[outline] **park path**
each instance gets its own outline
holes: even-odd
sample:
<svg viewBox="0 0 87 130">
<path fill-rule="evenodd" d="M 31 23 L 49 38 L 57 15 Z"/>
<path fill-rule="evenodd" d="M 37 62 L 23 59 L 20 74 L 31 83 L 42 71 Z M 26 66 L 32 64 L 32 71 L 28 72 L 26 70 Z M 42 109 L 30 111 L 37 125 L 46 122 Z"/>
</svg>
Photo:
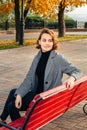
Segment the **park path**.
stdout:
<svg viewBox="0 0 87 130">
<path fill-rule="evenodd" d="M 2 110 L 9 91 L 13 88 L 18 87 L 23 80 L 29 68 L 34 57 L 37 53 L 38 50 L 34 48 L 36 47 L 34 46 L 26 46 L 28 47 L 23 47 L 19 48 L 4 50 L 0 50 L 0 114 Z M 87 116 L 83 113 L 82 108 L 85 101 L 74 107 L 70 110 L 60 117 L 56 119 L 52 122 L 40 129 L 43 130 L 54 130 L 52 129 L 59 130 L 87 130 Z M 87 74 L 87 39 L 83 39 L 85 40 L 80 40 L 68 42 L 63 42 L 59 44 L 59 49 L 58 51 L 64 54 L 69 59 L 79 68 L 83 71 L 84 75 Z"/>
<path fill-rule="evenodd" d="M 0 40 L 7 40 L 12 39 L 10 40 L 15 40 L 15 32 L 13 31 L 0 31 Z M 37 38 L 38 37 L 40 32 L 38 30 L 36 31 L 25 31 L 24 34 L 24 39 L 27 38 Z M 66 32 L 66 35 L 87 35 L 87 31 L 76 31 L 78 32 L 74 31 L 70 31 L 72 32 Z M 58 32 L 56 31 L 57 36 L 58 34 Z"/>
</svg>

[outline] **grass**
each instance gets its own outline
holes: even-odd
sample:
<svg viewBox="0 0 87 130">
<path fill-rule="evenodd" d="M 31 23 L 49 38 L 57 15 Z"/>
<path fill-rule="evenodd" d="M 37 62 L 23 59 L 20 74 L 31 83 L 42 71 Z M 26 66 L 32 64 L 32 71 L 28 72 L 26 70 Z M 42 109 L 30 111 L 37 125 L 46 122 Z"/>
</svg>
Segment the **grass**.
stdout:
<svg viewBox="0 0 87 130">
<path fill-rule="evenodd" d="M 23 47 L 21 46 L 16 42 L 14 41 L 16 40 L 0 40 L 0 50 L 9 49 Z M 87 38 L 87 36 L 85 35 L 67 35 L 64 37 L 57 38 L 59 39 L 59 42 L 70 41 L 83 39 Z M 35 45 L 37 40 L 37 38 L 28 38 L 30 39 L 25 39 L 24 41 L 24 45 L 22 46 L 28 46 Z"/>
<path fill-rule="evenodd" d="M 87 38 L 87 35 L 66 35 L 65 37 L 61 37 L 59 38 L 59 42 L 70 41 L 76 40 L 85 39 Z"/>
<path fill-rule="evenodd" d="M 29 46 L 34 45 L 36 44 L 36 40 L 38 39 L 34 38 L 30 39 L 32 38 L 28 39 L 25 39 L 24 41 L 24 45 L 22 46 L 18 45 L 20 44 L 14 40 L 0 40 L 0 50 L 8 49 L 17 48 L 25 46 Z"/>
</svg>

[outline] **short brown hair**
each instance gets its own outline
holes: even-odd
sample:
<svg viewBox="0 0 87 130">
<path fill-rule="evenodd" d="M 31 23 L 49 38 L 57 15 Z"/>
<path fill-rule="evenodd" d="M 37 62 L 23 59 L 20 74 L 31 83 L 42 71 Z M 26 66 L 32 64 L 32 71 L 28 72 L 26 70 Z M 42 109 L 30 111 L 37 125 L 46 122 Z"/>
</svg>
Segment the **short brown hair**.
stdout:
<svg viewBox="0 0 87 130">
<path fill-rule="evenodd" d="M 52 50 L 57 50 L 58 48 L 58 40 L 56 36 L 55 35 L 54 31 L 50 29 L 46 28 L 43 28 L 37 40 L 37 44 L 36 48 L 41 49 L 41 46 L 39 45 L 39 41 L 44 33 L 46 33 L 50 35 L 51 36 L 52 36 L 53 43 L 53 47 Z"/>
</svg>

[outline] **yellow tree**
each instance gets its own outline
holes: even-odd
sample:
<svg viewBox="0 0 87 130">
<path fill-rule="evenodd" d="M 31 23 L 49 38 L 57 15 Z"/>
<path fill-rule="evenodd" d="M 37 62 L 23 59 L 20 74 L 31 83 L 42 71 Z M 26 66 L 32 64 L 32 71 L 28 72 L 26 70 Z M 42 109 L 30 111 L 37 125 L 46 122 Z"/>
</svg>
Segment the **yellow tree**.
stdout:
<svg viewBox="0 0 87 130">
<path fill-rule="evenodd" d="M 42 14 L 42 16 L 50 18 L 48 17 L 52 17 L 56 15 L 58 11 L 58 9 L 59 1 L 57 0 L 29 0 L 31 1 L 27 1 L 26 7 L 25 10 L 29 10 L 30 9 L 34 11 L 34 12 L 38 14 Z"/>
<path fill-rule="evenodd" d="M 20 41 L 21 35 L 20 36 L 21 33 L 21 29 L 20 31 L 21 25 L 21 17 L 22 13 L 21 15 L 22 6 L 22 0 L 8 0 L 5 2 L 4 0 L 0 0 L 0 14 L 7 14 L 11 13 L 11 12 L 14 8 L 15 14 L 15 20 L 16 34 L 16 41 L 19 42 L 20 45 Z M 23 2 L 25 2 L 26 4 L 26 0 L 23 0 Z"/>
<path fill-rule="evenodd" d="M 13 10 L 14 6 L 14 2 L 12 2 L 10 3 L 1 4 L 0 7 L 0 14 L 4 13 L 2 14 L 8 14 Z"/>
<path fill-rule="evenodd" d="M 20 27 L 19 28 L 20 25 L 20 17 L 19 4 L 19 0 L 15 0 L 13 1 L 9 0 L 11 1 L 7 0 L 5 3 L 4 0 L 1 0 L 0 3 L 1 1 L 0 6 L 0 14 L 10 14 L 14 8 L 15 12 L 15 18 L 16 32 L 16 41 L 19 41 L 19 34 L 20 32 L 19 33 Z"/>
<path fill-rule="evenodd" d="M 16 27 L 16 41 L 19 41 L 20 43 L 20 37 L 21 39 L 20 33 L 21 33 L 20 29 L 21 19 L 20 20 L 21 16 L 23 18 L 24 16 L 24 20 L 26 17 L 29 9 L 30 11 L 30 9 L 32 10 L 36 13 L 44 15 L 42 16 L 50 17 L 55 14 L 56 14 L 56 10 L 55 12 L 57 5 L 58 7 L 58 0 L 44 0 L 46 1 L 40 0 L 7 0 L 7 3 L 5 3 L 2 5 L 1 5 L 0 9 L 1 7 L 1 13 L 5 13 L 10 13 L 12 8 L 10 10 L 10 5 L 12 6 L 14 2 L 14 6 L 13 7 L 15 11 L 15 21 L 16 25 L 15 23 Z M 22 9 L 22 3 L 24 6 L 23 10 Z M 4 12 L 3 11 L 4 7 L 5 8 Z M 22 12 L 23 12 L 23 16 L 22 16 Z M 0 0 L 3 1 L 5 0 Z"/>
<path fill-rule="evenodd" d="M 82 5 L 87 3 L 87 0 L 31 0 L 31 2 L 27 2 L 26 10 L 31 9 L 35 11 L 37 13 L 41 14 L 46 17 L 54 17 L 58 15 L 59 29 L 59 35 L 60 37 L 65 35 L 65 28 L 64 13 L 65 9 L 71 6 L 74 7 L 82 6 Z"/>
<path fill-rule="evenodd" d="M 65 29 L 64 14 L 65 9 L 71 6 L 73 6 L 77 7 L 82 5 L 86 3 L 87 1 L 87 0 L 7 0 L 9 4 L 10 1 L 10 4 L 5 5 L 5 6 L 3 9 L 3 7 L 0 6 L 1 9 L 0 8 L 0 12 L 2 10 L 3 11 L 4 9 L 5 8 L 6 9 L 4 10 L 9 13 L 12 9 L 12 6 L 15 10 L 15 15 L 16 31 L 16 41 L 19 41 L 20 37 L 20 29 L 21 15 L 22 15 L 20 10 L 22 10 L 23 11 L 23 13 L 24 19 L 27 16 L 28 10 L 33 10 L 35 13 L 40 14 L 45 17 L 54 17 L 58 15 L 59 27 L 59 36 L 64 36 L 65 34 Z M 22 2 L 24 2 L 24 10 L 21 9 Z M 4 1 L 5 0 L 0 0 L 0 2 Z M 6 10 L 7 8 L 7 11 Z"/>
<path fill-rule="evenodd" d="M 59 1 L 58 14 L 59 28 L 59 37 L 61 37 L 65 35 L 65 27 L 64 14 L 65 9 L 72 6 L 72 7 L 76 7 L 81 6 L 85 4 L 87 4 L 87 0 L 61 0 Z"/>
</svg>

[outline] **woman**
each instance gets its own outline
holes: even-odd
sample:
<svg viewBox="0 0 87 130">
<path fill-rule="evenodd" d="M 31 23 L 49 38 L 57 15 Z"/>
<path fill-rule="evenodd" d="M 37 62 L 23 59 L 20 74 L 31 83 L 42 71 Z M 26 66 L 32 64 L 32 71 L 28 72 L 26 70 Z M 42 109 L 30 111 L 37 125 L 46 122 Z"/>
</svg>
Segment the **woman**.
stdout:
<svg viewBox="0 0 87 130">
<path fill-rule="evenodd" d="M 58 42 L 53 31 L 46 28 L 44 28 L 41 32 L 37 41 L 37 48 L 40 49 L 40 50 L 34 59 L 28 73 L 27 73 L 26 77 L 23 82 L 18 89 L 13 89 L 9 94 L 8 98 L 6 102 L 2 113 L 0 117 L 0 121 L 4 123 L 7 118 L 9 114 L 10 116 L 12 121 L 15 120 L 20 117 L 19 111 L 23 111 L 27 109 L 30 102 L 36 94 L 43 92 L 58 86 L 62 84 L 62 78 L 64 73 L 68 75 L 69 75 L 69 77 L 67 81 L 65 82 L 68 89 L 72 89 L 75 81 L 81 76 L 81 73 L 79 69 L 78 69 L 71 63 L 62 55 L 56 52 L 58 46 Z"/>
</svg>

